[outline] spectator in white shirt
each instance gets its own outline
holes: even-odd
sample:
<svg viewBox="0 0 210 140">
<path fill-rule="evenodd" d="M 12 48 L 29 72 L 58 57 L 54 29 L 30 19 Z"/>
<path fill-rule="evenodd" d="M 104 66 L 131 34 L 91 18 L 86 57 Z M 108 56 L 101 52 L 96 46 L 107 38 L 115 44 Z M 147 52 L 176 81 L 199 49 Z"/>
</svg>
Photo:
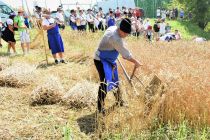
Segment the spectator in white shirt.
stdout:
<svg viewBox="0 0 210 140">
<path fill-rule="evenodd" d="M 150 25 L 151 25 L 148 17 L 146 21 L 144 24 L 144 29 L 147 30 Z"/>
<path fill-rule="evenodd" d="M 157 12 L 157 18 L 161 18 L 161 11 L 159 7 L 156 12 Z"/>
<path fill-rule="evenodd" d="M 84 14 L 83 15 L 83 10 L 79 10 L 79 15 L 77 17 L 77 24 L 79 24 L 79 26 L 77 26 L 78 30 L 81 31 L 85 31 L 86 29 L 86 18 Z"/>
<path fill-rule="evenodd" d="M 94 23 L 94 18 L 92 14 L 92 10 L 90 9 L 88 9 L 87 20 L 89 28 L 89 31 L 95 32 Z"/>
<path fill-rule="evenodd" d="M 162 36 L 166 33 L 165 27 L 166 29 L 166 25 L 164 20 L 162 18 L 160 25 L 159 23 L 160 28 L 159 32 L 161 37 Z"/>
<path fill-rule="evenodd" d="M 64 30 L 65 29 L 64 20 L 65 22 L 64 18 L 63 11 L 60 7 L 58 8 L 57 9 L 56 18 L 59 22 L 58 27 L 59 25 L 59 28 Z"/>
</svg>

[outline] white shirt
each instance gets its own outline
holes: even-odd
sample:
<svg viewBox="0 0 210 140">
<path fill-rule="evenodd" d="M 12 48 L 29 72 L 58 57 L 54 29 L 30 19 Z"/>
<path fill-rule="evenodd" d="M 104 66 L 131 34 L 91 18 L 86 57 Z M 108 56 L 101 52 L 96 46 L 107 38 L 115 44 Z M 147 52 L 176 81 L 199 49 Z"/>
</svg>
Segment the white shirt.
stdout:
<svg viewBox="0 0 210 140">
<path fill-rule="evenodd" d="M 198 37 L 193 40 L 196 42 L 202 42 L 206 41 L 206 39 L 201 37 Z"/>
<path fill-rule="evenodd" d="M 60 19 L 59 20 L 59 21 L 64 22 L 64 17 L 62 13 L 58 12 L 56 14 L 56 18 Z"/>
<path fill-rule="evenodd" d="M 160 16 L 161 14 L 161 13 L 160 9 L 157 9 L 157 16 Z"/>
<path fill-rule="evenodd" d="M 162 11 L 161 16 L 162 14 L 162 19 L 165 19 L 166 17 L 166 11 L 164 11 L 166 10 Z"/>
<path fill-rule="evenodd" d="M 166 24 L 165 23 L 161 23 L 159 24 L 160 28 L 160 32 L 159 30 L 160 34 L 165 34 L 166 31 L 165 30 Z"/>
<path fill-rule="evenodd" d="M 127 48 L 125 47 L 125 43 L 124 43 L 122 38 L 119 35 L 117 26 L 112 26 L 108 28 L 105 32 L 103 37 L 95 54 L 95 55 L 94 59 L 99 60 L 100 60 L 99 55 L 100 57 L 100 51 L 98 50 L 104 51 L 117 50 L 123 57 L 124 58 L 130 59 L 132 55 L 131 54 Z"/>
<path fill-rule="evenodd" d="M 147 30 L 149 28 L 147 27 L 151 25 L 149 21 L 145 21 L 147 22 L 144 24 L 144 29 Z"/>
<path fill-rule="evenodd" d="M 54 23 L 56 21 L 52 18 L 48 19 L 43 19 L 42 25 L 45 26 L 49 26 L 49 25 Z"/>
<path fill-rule="evenodd" d="M 76 17 L 74 15 L 70 15 L 70 18 L 71 22 L 76 23 Z"/>
<path fill-rule="evenodd" d="M 13 20 L 11 19 L 7 19 L 6 21 L 7 25 L 12 25 L 13 27 Z"/>
<path fill-rule="evenodd" d="M 94 25 L 96 26 L 97 29 L 100 22 L 100 19 L 96 19 L 95 17 L 94 21 Z"/>
<path fill-rule="evenodd" d="M 80 20 L 80 24 L 82 25 L 86 25 L 86 19 L 85 15 L 78 15 L 77 19 L 78 17 Z"/>
<path fill-rule="evenodd" d="M 161 37 L 160 36 L 160 41 L 168 41 L 166 40 L 167 36 L 169 38 L 175 38 L 173 36 L 175 35 L 172 33 L 168 33 L 166 34 Z"/>
<path fill-rule="evenodd" d="M 87 21 L 89 22 L 93 22 L 94 20 L 93 16 L 91 14 L 87 14 Z"/>
</svg>

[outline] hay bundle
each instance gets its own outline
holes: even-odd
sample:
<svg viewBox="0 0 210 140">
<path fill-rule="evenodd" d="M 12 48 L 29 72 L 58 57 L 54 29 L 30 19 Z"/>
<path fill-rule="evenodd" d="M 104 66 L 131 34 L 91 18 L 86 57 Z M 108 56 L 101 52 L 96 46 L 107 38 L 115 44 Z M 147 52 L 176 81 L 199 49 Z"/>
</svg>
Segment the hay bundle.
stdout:
<svg viewBox="0 0 210 140">
<path fill-rule="evenodd" d="M 92 82 L 85 81 L 81 81 L 83 82 L 78 83 L 73 87 L 64 95 L 62 99 L 64 103 L 65 104 L 69 106 L 71 108 L 82 108 L 86 107 L 90 108 L 91 106 L 95 106 L 96 104 L 97 99 L 97 95 L 98 85 Z"/>
<path fill-rule="evenodd" d="M 0 72 L 0 86 L 18 87 L 21 87 L 29 84 L 33 81 L 34 77 L 34 74 L 33 74 L 36 68 L 35 66 L 30 65 L 26 63 L 17 63 L 7 68 Z"/>
<path fill-rule="evenodd" d="M 30 101 L 31 105 L 45 105 L 54 104 L 60 102 L 64 92 L 63 86 L 61 85 L 60 81 L 57 77 L 51 76 L 47 78 L 43 85 L 38 86 L 37 88 L 32 91 Z"/>
</svg>

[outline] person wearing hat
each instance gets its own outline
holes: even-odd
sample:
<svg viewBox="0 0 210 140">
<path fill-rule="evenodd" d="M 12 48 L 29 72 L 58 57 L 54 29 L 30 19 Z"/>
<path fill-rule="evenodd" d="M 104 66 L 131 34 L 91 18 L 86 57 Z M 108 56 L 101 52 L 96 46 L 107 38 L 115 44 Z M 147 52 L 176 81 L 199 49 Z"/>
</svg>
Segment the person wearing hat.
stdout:
<svg viewBox="0 0 210 140">
<path fill-rule="evenodd" d="M 42 23 L 44 31 L 45 30 L 47 30 L 47 34 L 49 47 L 50 48 L 54 59 L 56 64 L 61 63 L 66 63 L 63 58 L 64 56 L 63 57 L 64 51 L 64 47 L 63 42 L 61 36 L 59 32 L 59 28 L 57 22 L 59 22 L 58 20 L 56 23 L 55 19 L 51 18 L 50 16 L 50 12 L 47 10 L 44 11 L 44 16 L 45 18 Z"/>
<path fill-rule="evenodd" d="M 113 90 L 113 89 L 117 89 L 115 93 L 114 93 L 116 100 L 116 104 L 122 106 L 124 105 L 124 101 L 122 100 L 122 96 L 120 92 L 118 74 L 116 61 L 119 54 L 121 54 L 123 58 L 131 62 L 135 65 L 135 69 L 142 65 L 138 60 L 134 59 L 130 52 L 125 46 L 123 42 L 123 38 L 127 37 L 131 32 L 131 22 L 128 18 L 124 18 L 121 22 L 119 27 L 115 26 L 112 26 L 108 28 L 105 32 L 103 37 L 95 53 L 94 59 L 94 63 L 99 75 L 100 80 L 100 84 L 98 92 L 98 100 L 97 105 L 99 113 L 105 114 L 105 110 L 104 107 L 105 103 L 104 102 L 107 92 Z"/>
<path fill-rule="evenodd" d="M 24 55 L 27 53 L 29 53 L 30 40 L 30 36 L 26 25 L 25 24 L 24 13 L 23 9 L 18 9 L 18 14 L 14 19 L 14 27 L 18 28 L 18 30 L 20 34 L 20 38 L 22 50 Z M 26 48 L 25 46 L 26 44 Z"/>
<path fill-rule="evenodd" d="M 64 20 L 63 11 L 61 7 L 59 7 L 57 8 L 56 19 L 61 23 L 58 24 L 59 28 L 64 30 L 65 29 Z"/>
<path fill-rule="evenodd" d="M 15 16 L 15 15 L 13 12 L 6 21 L 6 24 L 5 22 L 2 30 L 2 39 L 8 43 L 8 50 L 7 52 L 9 56 L 10 54 L 10 50 L 12 47 L 14 54 L 17 54 L 15 47 L 16 42 L 15 37 L 13 24 L 13 20 Z"/>
</svg>

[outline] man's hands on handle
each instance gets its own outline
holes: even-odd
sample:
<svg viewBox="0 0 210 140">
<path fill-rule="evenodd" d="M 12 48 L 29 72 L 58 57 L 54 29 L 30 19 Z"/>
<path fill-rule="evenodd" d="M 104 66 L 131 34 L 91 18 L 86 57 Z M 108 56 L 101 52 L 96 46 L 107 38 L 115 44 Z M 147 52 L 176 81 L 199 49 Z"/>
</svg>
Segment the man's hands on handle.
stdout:
<svg viewBox="0 0 210 140">
<path fill-rule="evenodd" d="M 129 82 L 131 82 L 131 80 L 135 74 L 135 73 L 138 67 L 139 68 L 141 66 L 142 66 L 144 65 L 137 60 L 131 57 L 131 58 L 128 59 L 124 58 L 125 59 L 133 63 L 134 63 L 134 68 L 132 73 L 130 77 L 128 75 L 124 67 L 119 60 L 118 58 L 118 60 L 122 68 L 125 75 Z"/>
<path fill-rule="evenodd" d="M 133 63 L 134 63 L 135 66 L 133 67 L 137 68 L 141 66 L 142 66 L 144 65 L 137 60 L 131 57 L 130 59 L 125 59 L 127 60 Z"/>
<path fill-rule="evenodd" d="M 143 64 L 139 62 L 139 61 L 131 57 L 130 59 L 126 59 L 127 60 L 131 62 L 134 63 L 134 68 L 132 73 L 130 77 L 130 80 L 133 78 L 134 75 L 135 75 L 135 72 L 137 70 L 137 68 L 139 68 L 140 66 L 143 66 Z M 125 58 L 124 59 L 125 59 Z"/>
</svg>

